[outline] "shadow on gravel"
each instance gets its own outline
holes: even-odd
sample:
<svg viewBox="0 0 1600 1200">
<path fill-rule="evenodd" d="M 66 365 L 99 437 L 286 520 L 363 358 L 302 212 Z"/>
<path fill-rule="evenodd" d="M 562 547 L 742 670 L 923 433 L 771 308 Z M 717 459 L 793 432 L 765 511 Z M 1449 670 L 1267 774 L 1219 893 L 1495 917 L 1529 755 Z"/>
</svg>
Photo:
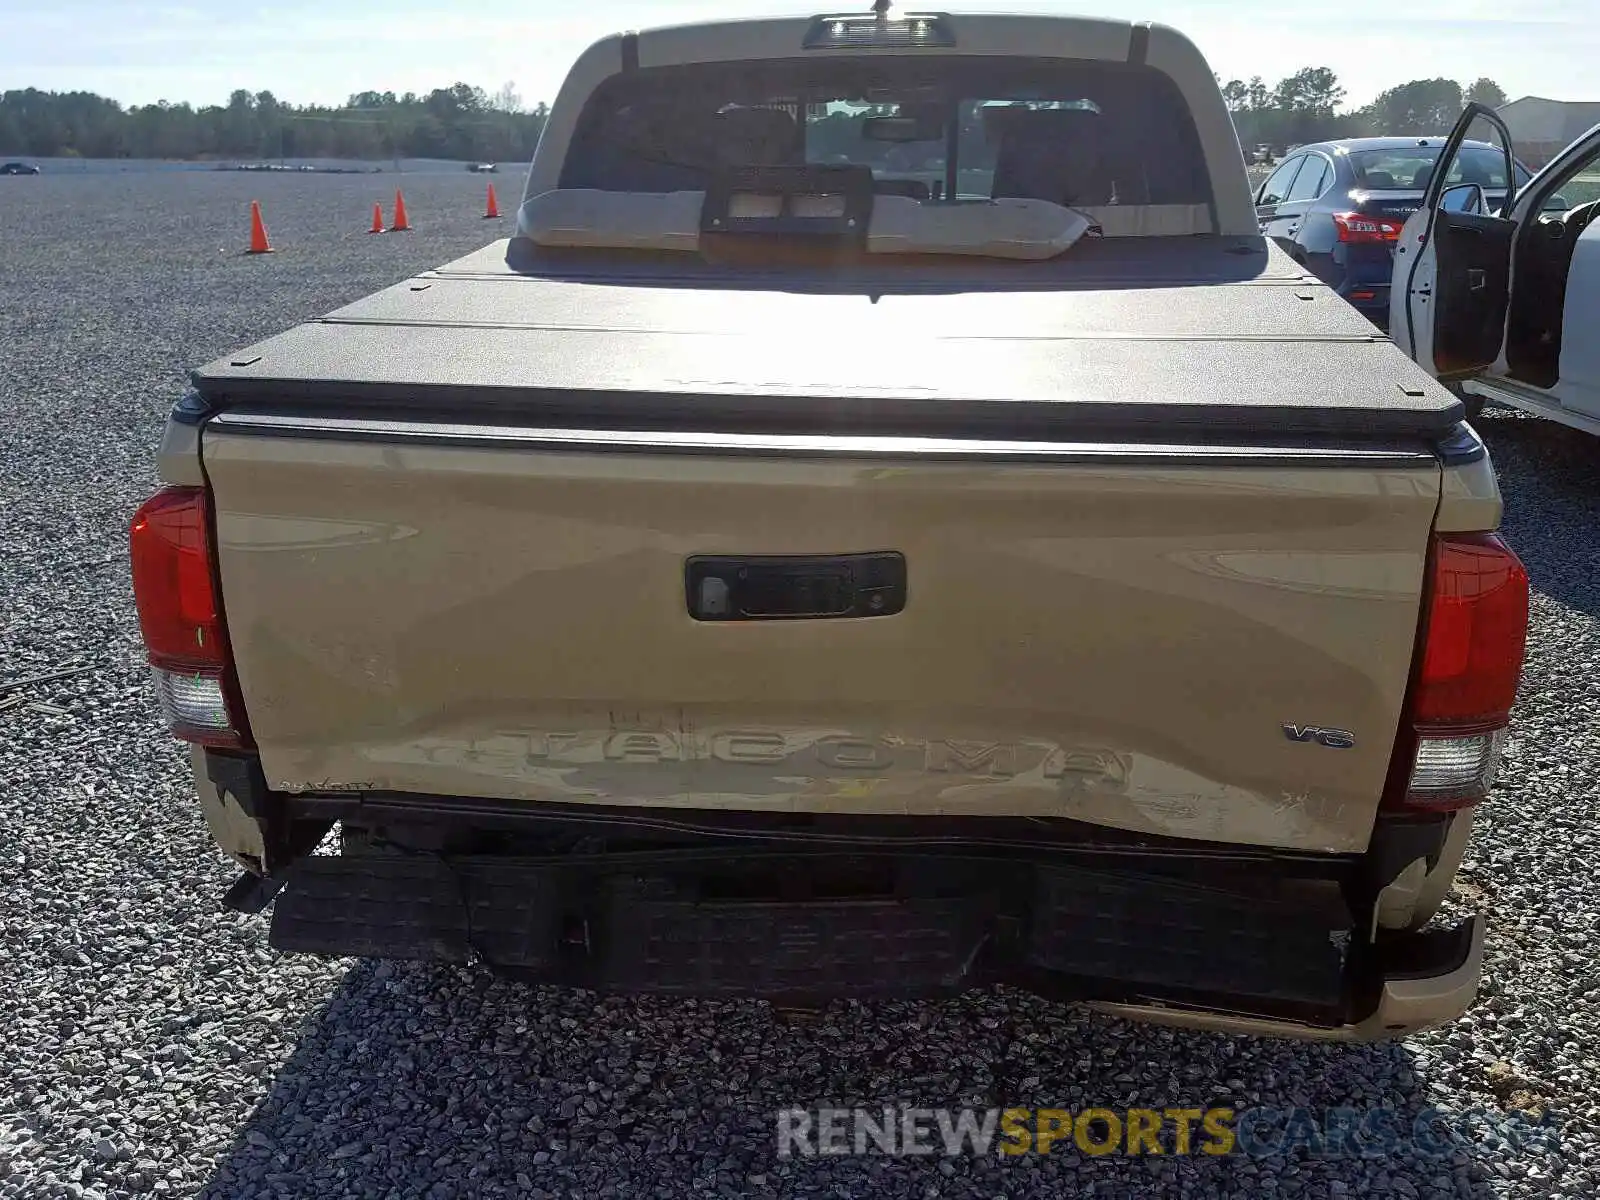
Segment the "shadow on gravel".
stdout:
<svg viewBox="0 0 1600 1200">
<path fill-rule="evenodd" d="M 1045 1155 L 790 1157 L 777 1154 L 776 1112 L 788 1107 L 1085 1107 L 1388 1108 L 1404 1130 L 1424 1111 L 1425 1051 L 1395 1044 L 1351 1048 L 1185 1034 L 1113 1021 L 1016 993 L 987 991 L 942 1002 L 837 1006 L 809 1024 L 776 1018 L 765 1004 L 623 1000 L 509 983 L 477 970 L 363 962 L 350 971 L 327 1008 L 302 1029 L 298 1046 L 202 1192 L 206 1197 L 776 1195 L 839 1196 L 1395 1196 L 1473 1200 L 1491 1195 L 1475 1146 L 1460 1142 L 1359 1157 L 1306 1148 L 1265 1156 L 1088 1157 L 1065 1141 Z"/>
<path fill-rule="evenodd" d="M 1511 544 L 1527 566 L 1534 591 L 1593 616 L 1600 610 L 1600 484 L 1600 438 L 1546 420 L 1491 410 L 1476 425 L 1488 445 L 1504 494 L 1506 510 L 1503 528 Z"/>
</svg>

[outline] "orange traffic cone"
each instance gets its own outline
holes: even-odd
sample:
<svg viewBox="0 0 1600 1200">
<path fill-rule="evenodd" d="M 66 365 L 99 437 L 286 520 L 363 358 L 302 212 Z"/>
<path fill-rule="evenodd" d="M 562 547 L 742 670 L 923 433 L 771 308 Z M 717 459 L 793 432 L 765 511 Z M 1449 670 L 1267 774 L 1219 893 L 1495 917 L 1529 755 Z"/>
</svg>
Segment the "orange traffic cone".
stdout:
<svg viewBox="0 0 1600 1200">
<path fill-rule="evenodd" d="M 251 201 L 251 224 L 250 243 L 247 253 L 252 254 L 261 254 L 273 252 L 273 248 L 270 244 L 258 201 Z"/>
<path fill-rule="evenodd" d="M 381 208 L 381 204 L 375 203 L 373 209 L 372 224 L 368 231 L 369 234 L 380 234 L 385 232 Z"/>
<path fill-rule="evenodd" d="M 492 219 L 500 217 L 494 186 L 490 182 L 487 192 L 487 205 L 485 215 L 485 219 Z"/>
<path fill-rule="evenodd" d="M 409 224 L 402 193 L 397 189 L 395 201 L 394 220 L 389 231 L 410 231 L 411 227 Z"/>
</svg>

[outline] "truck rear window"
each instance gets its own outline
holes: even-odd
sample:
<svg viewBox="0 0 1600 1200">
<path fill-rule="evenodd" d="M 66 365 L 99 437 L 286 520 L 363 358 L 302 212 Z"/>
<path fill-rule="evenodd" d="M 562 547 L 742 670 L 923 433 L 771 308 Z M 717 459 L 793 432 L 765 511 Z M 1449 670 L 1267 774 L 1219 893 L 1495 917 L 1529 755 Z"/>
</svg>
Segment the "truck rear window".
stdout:
<svg viewBox="0 0 1600 1200">
<path fill-rule="evenodd" d="M 561 187 L 631 192 L 701 191 L 718 171 L 751 165 L 844 164 L 870 167 L 876 190 L 938 204 L 1007 197 L 1043 199 L 1073 207 L 1210 204 L 1212 197 L 1204 153 L 1183 95 L 1166 75 L 1152 68 L 1119 63 L 981 57 L 866 56 L 648 68 L 613 77 L 595 91 L 582 113 L 562 172 Z"/>
</svg>

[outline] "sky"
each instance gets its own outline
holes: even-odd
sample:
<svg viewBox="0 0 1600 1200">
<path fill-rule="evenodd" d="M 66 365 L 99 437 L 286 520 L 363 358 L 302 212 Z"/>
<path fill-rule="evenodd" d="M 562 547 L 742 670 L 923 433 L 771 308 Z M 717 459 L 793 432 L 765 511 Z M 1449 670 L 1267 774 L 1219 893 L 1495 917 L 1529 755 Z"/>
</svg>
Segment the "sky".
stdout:
<svg viewBox="0 0 1600 1200">
<path fill-rule="evenodd" d="M 848 0 L 836 7 L 699 0 L 619 0 L 420 3 L 416 0 L 192 0 L 153 5 L 122 0 L 0 0 L 0 89 L 87 90 L 130 104 L 157 102 L 221 103 L 235 89 L 266 90 L 291 103 L 339 103 L 360 90 L 425 92 L 460 80 L 493 91 L 510 81 L 526 102 L 552 99 L 570 62 L 595 38 L 624 29 L 716 18 L 869 9 L 868 0 Z M 1529 94 L 1572 100 L 1600 100 L 1600 0 L 1415 0 L 1285 5 L 1279 0 L 1067 0 L 1055 5 L 1026 0 L 947 0 L 913 7 L 962 11 L 1074 11 L 1170 24 L 1190 36 L 1225 80 L 1260 74 L 1269 84 L 1303 66 L 1328 66 L 1341 78 L 1350 107 L 1364 104 L 1385 88 L 1418 77 L 1495 78 L 1512 99 Z"/>
</svg>

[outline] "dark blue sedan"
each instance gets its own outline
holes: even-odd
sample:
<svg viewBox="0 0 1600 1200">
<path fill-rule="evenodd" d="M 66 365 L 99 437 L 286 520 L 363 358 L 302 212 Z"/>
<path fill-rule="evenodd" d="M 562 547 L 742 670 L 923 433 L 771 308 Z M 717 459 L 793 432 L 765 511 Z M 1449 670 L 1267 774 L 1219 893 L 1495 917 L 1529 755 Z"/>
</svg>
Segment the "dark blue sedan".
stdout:
<svg viewBox="0 0 1600 1200">
<path fill-rule="evenodd" d="M 1387 327 L 1393 248 L 1407 217 L 1418 207 L 1445 137 L 1392 137 L 1344 139 L 1296 147 L 1257 189 L 1255 200 L 1260 229 L 1380 327 Z M 1506 194 L 1505 156 L 1497 146 L 1471 141 L 1465 143 L 1446 183 L 1480 183 L 1492 212 Z M 1530 174 L 1517 163 L 1517 186 L 1526 182 Z"/>
</svg>

